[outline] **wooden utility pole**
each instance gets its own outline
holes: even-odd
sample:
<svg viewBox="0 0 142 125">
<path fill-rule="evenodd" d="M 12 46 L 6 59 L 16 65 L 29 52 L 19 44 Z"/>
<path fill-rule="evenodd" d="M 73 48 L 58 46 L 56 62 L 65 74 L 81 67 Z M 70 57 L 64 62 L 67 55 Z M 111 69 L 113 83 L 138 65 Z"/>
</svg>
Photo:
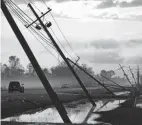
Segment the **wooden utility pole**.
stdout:
<svg viewBox="0 0 142 125">
<path fill-rule="evenodd" d="M 140 84 L 140 77 L 139 66 L 137 66 L 137 81 L 138 87 Z"/>
<path fill-rule="evenodd" d="M 35 11 L 31 4 L 28 4 L 30 8 L 36 17 L 37 19 L 40 23 L 44 30 L 51 40 L 53 44 L 63 59 L 66 63 L 73 74 L 79 83 L 86 95 L 92 104 L 93 106 L 97 106 L 96 105 L 93 100 L 88 91 L 83 84 L 81 80 L 76 73 L 66 58 L 62 51 L 59 47 L 58 45 L 50 33 L 47 28 L 44 24 L 41 19 Z"/>
<path fill-rule="evenodd" d="M 122 66 L 119 64 L 119 65 L 123 72 L 125 77 L 126 77 L 127 81 L 129 82 L 132 87 L 133 87 L 133 86 L 129 78 L 128 77 L 128 76 L 125 72 Z"/>
<path fill-rule="evenodd" d="M 68 60 L 75 65 L 84 72 L 90 77 L 94 80 L 100 85 L 104 88 L 110 93 L 113 95 L 115 94 L 110 90 L 103 84 L 91 75 L 87 72 L 81 67 L 68 58 L 66 59 Z"/>
<path fill-rule="evenodd" d="M 137 83 L 133 73 L 131 68 L 130 67 L 129 65 L 129 69 L 133 78 L 136 85 L 137 85 Z"/>
<path fill-rule="evenodd" d="M 26 54 L 34 68 L 38 76 L 47 92 L 53 103 L 57 109 L 61 117 L 65 123 L 71 123 L 70 119 L 68 118 L 67 113 L 64 107 L 59 99 L 57 95 L 53 90 L 49 82 L 43 72 L 34 55 L 26 41 L 24 37 L 20 31 L 12 16 L 11 15 L 4 2 L 4 0 L 1 0 L 1 8 L 4 14 L 12 29 L 20 43 Z"/>
<path fill-rule="evenodd" d="M 75 63 L 77 64 L 78 60 L 79 62 L 80 57 L 79 56 Z M 74 65 L 71 67 L 74 68 Z"/>
</svg>

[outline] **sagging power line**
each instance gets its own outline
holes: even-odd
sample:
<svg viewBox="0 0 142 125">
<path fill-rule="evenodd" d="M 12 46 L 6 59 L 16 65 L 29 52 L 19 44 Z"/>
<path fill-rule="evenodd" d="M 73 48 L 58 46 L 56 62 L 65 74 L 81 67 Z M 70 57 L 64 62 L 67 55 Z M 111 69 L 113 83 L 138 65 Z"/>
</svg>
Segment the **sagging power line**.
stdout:
<svg viewBox="0 0 142 125">
<path fill-rule="evenodd" d="M 20 10 L 16 4 L 12 4 L 13 2 L 10 3 L 10 2 L 12 0 L 6 2 L 6 3 L 15 16 L 17 16 L 20 22 L 24 25 L 28 25 L 32 19 L 31 19 L 25 14 L 23 12 L 24 11 Z M 50 51 L 49 50 L 41 41 L 42 40 L 43 41 L 53 49 L 56 50 L 51 43 L 49 39 L 47 41 L 47 39 L 41 32 L 37 32 L 32 25 L 29 30 L 36 39 L 39 43 L 40 41 L 40 43 L 47 51 L 48 52 L 57 60 L 59 61 L 57 57 L 55 57 L 55 55 Z M 24 15 L 25 15 L 29 18 L 28 19 L 24 18 Z"/>
<path fill-rule="evenodd" d="M 96 105 L 88 91 L 79 77 L 70 64 L 62 51 L 52 36 L 48 30 L 48 29 L 42 21 L 38 15 L 35 11 L 31 4 L 28 4 L 31 10 L 40 23 L 46 34 L 48 35 L 52 42 L 55 47 L 60 54 L 62 58 L 66 63 L 72 73 L 78 82 L 85 93 L 87 97 L 93 106 L 95 106 Z"/>
</svg>

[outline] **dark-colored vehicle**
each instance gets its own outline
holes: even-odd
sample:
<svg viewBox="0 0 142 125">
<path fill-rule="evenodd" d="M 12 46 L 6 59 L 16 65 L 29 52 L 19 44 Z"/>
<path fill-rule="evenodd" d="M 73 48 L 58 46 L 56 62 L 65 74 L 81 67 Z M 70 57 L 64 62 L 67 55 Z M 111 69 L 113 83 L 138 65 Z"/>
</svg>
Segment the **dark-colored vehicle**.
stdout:
<svg viewBox="0 0 142 125">
<path fill-rule="evenodd" d="M 68 85 L 69 84 L 64 84 L 60 87 L 63 88 L 69 88 Z"/>
<path fill-rule="evenodd" d="M 8 92 L 11 93 L 15 91 L 19 91 L 20 93 L 24 93 L 24 86 L 22 86 L 23 84 L 21 86 L 19 81 L 12 81 L 9 83 Z"/>
</svg>

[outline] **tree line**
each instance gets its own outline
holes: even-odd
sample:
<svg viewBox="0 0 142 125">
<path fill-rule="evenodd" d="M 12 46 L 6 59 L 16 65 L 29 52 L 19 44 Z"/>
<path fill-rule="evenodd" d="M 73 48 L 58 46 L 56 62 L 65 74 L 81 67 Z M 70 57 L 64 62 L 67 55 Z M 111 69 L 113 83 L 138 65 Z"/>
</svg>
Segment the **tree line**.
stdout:
<svg viewBox="0 0 142 125">
<path fill-rule="evenodd" d="M 2 64 L 1 62 L 1 78 L 4 78 L 18 76 L 37 76 L 35 71 L 31 63 L 28 63 L 25 69 L 24 67 L 23 67 L 21 63 L 19 58 L 16 56 L 10 56 L 8 60 L 8 63 L 6 64 Z M 66 64 L 65 62 L 63 62 L 59 63 L 59 64 L 48 69 L 49 68 L 44 68 L 42 69 L 45 74 L 45 75 L 49 76 L 64 77 L 68 77 L 73 76 L 70 70 Z M 81 67 L 86 71 L 93 76 L 97 77 L 98 78 L 103 79 L 102 76 L 104 76 L 108 78 L 113 78 L 111 77 L 115 75 L 115 72 L 112 70 L 107 71 L 105 70 L 101 70 L 100 74 L 96 74 L 95 76 L 93 69 L 90 67 L 89 67 L 85 64 L 80 65 L 78 64 Z M 88 78 L 86 74 L 78 68 L 72 64 L 71 64 L 78 75 L 83 78 L 86 79 Z"/>
<path fill-rule="evenodd" d="M 1 62 L 1 76 L 2 78 L 5 77 L 22 76 L 36 76 L 36 73 L 31 63 L 28 63 L 25 69 L 24 67 L 23 67 L 20 61 L 20 60 L 21 59 L 16 56 L 10 56 L 8 60 L 8 63 L 6 64 L 2 64 Z M 47 75 L 57 76 L 61 77 L 64 76 L 68 76 L 72 75 L 71 71 L 70 71 L 65 62 L 62 62 L 58 64 L 59 65 L 54 66 L 49 69 L 48 68 L 44 68 L 42 69 L 46 76 Z M 89 67 L 85 64 L 83 64 L 80 66 L 92 75 L 94 75 L 94 73 L 92 69 L 92 68 Z M 83 75 L 82 71 L 81 71 L 76 67 L 74 66 L 75 71 L 80 74 Z"/>
</svg>

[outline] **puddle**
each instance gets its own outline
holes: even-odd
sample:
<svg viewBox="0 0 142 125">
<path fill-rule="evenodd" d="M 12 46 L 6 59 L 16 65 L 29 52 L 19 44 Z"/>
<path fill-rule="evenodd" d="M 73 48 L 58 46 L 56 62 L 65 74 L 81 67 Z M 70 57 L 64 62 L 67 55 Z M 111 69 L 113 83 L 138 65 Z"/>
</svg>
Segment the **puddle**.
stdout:
<svg viewBox="0 0 142 125">
<path fill-rule="evenodd" d="M 115 95 L 127 95 L 131 93 L 128 91 L 124 91 L 126 92 L 115 92 Z"/>
<path fill-rule="evenodd" d="M 94 111 L 92 112 L 106 111 L 112 110 L 120 106 L 119 105 L 119 104 L 125 102 L 125 100 L 114 100 L 116 101 L 112 100 L 108 100 L 108 101 L 103 102 L 105 101 L 100 101 L 96 103 L 98 103 Z"/>
<path fill-rule="evenodd" d="M 97 106 L 93 108 L 96 108 L 92 110 L 90 114 L 90 112 L 92 105 L 88 102 L 87 102 L 83 104 L 79 104 L 71 103 L 67 105 L 65 105 L 66 111 L 67 109 L 68 115 L 72 123 L 80 123 L 84 122 L 92 124 L 100 123 L 102 122 L 95 121 L 95 119 L 100 117 L 100 115 L 95 113 L 95 112 L 104 111 L 108 111 L 114 109 L 118 107 L 120 103 L 124 102 L 125 100 L 104 100 L 96 102 Z M 60 116 L 55 107 L 51 107 L 39 112 L 37 112 L 33 114 L 24 114 L 17 117 L 11 117 L 4 119 L 0 120 L 3 121 L 8 121 L 25 122 L 39 122 L 56 123 L 63 123 L 63 122 Z M 84 119 L 88 116 L 89 116 L 88 119 Z"/>
<path fill-rule="evenodd" d="M 141 108 L 142 108 L 142 104 L 136 104 L 136 107 Z"/>
</svg>

